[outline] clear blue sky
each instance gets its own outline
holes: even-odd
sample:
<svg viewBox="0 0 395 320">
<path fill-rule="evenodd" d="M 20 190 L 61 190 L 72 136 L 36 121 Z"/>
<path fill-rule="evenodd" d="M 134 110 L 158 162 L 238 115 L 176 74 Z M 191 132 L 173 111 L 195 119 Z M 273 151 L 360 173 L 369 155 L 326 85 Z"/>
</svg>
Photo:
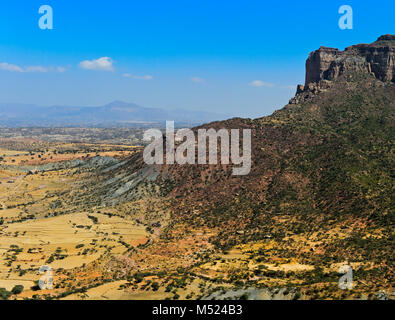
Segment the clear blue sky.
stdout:
<svg viewBox="0 0 395 320">
<path fill-rule="evenodd" d="M 15 102 L 45 105 L 101 105 L 114 100 L 123 100 L 149 107 L 174 108 L 223 112 L 245 117 L 255 117 L 269 114 L 286 104 L 295 91 L 294 86 L 304 82 L 304 65 L 308 54 L 322 45 L 343 48 L 352 44 L 373 42 L 380 34 L 395 33 L 395 1 L 325 1 L 179 0 L 152 0 L 148 1 L 104 0 L 39 0 L 6 0 L 2 2 L 0 16 L 0 102 Z M 354 12 L 354 30 L 340 30 L 338 26 L 338 8 L 344 4 L 351 5 Z M 40 30 L 38 7 L 46 4 L 53 7 L 54 30 Z M 110 59 L 94 61 L 106 57 Z"/>
</svg>

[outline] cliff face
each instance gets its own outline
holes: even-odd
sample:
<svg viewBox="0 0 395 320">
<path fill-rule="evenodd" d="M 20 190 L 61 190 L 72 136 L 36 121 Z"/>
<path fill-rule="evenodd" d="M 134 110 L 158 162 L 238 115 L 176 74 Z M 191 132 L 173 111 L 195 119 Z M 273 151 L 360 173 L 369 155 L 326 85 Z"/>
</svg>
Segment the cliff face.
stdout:
<svg viewBox="0 0 395 320">
<path fill-rule="evenodd" d="M 297 96 L 290 101 L 290 103 L 298 103 L 331 86 L 331 82 L 347 72 L 366 72 L 372 74 L 378 79 L 384 82 L 390 81 L 395 82 L 395 35 L 385 35 L 380 37 L 377 41 L 371 44 L 361 44 L 348 47 L 343 51 L 334 48 L 322 47 L 310 54 L 306 62 L 306 72 L 305 85 L 299 85 L 297 89 Z"/>
</svg>

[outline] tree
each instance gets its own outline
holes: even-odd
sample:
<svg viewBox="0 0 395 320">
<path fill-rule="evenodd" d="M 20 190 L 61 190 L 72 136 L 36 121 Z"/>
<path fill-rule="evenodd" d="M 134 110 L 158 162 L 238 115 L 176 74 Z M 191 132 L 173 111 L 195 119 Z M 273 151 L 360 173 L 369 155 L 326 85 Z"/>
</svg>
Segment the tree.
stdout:
<svg viewBox="0 0 395 320">
<path fill-rule="evenodd" d="M 137 283 L 139 283 L 143 281 L 144 279 L 144 275 L 141 275 L 143 274 L 137 272 L 134 276 L 135 279 Z"/>
<path fill-rule="evenodd" d="M 4 288 L 0 288 L 0 299 L 7 300 L 12 294 L 12 293 L 8 291 Z"/>
<path fill-rule="evenodd" d="M 13 295 L 14 294 L 16 295 L 22 293 L 23 289 L 24 291 L 24 286 L 20 285 L 15 285 L 11 291 Z"/>
<path fill-rule="evenodd" d="M 153 291 L 157 291 L 159 288 L 159 284 L 157 282 L 153 282 L 152 285 L 152 287 Z"/>
</svg>

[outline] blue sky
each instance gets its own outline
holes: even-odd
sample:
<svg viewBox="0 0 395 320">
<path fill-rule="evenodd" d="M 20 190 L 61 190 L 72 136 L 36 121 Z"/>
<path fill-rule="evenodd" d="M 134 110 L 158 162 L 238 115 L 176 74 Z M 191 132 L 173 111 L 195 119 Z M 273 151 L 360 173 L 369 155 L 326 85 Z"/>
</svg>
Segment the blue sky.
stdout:
<svg viewBox="0 0 395 320">
<path fill-rule="evenodd" d="M 0 19 L 0 102 L 33 103 L 43 105 L 102 105 L 114 100 L 122 100 L 146 106 L 174 109 L 178 108 L 219 112 L 246 117 L 265 116 L 282 107 L 295 93 L 294 86 L 304 82 L 304 67 L 308 53 L 324 45 L 343 49 L 352 44 L 373 42 L 380 35 L 394 32 L 394 1 L 281 1 L 229 0 L 225 1 L 205 0 L 162 1 L 106 0 L 99 1 L 51 0 L 8 0 L 1 3 Z M 354 14 L 354 30 L 339 30 L 339 7 L 344 4 L 352 6 Z M 38 25 L 39 16 L 38 10 L 41 5 L 50 5 L 53 9 L 54 30 L 41 30 Z"/>
</svg>

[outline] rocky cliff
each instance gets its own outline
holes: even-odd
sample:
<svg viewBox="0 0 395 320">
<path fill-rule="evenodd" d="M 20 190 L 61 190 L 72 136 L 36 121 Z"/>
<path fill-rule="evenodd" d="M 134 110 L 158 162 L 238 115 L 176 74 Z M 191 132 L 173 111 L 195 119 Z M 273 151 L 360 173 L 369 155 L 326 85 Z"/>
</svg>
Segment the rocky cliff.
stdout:
<svg viewBox="0 0 395 320">
<path fill-rule="evenodd" d="M 297 91 L 297 96 L 290 103 L 298 103 L 299 100 L 307 95 L 315 94 L 320 91 L 326 90 L 331 84 L 331 82 L 347 72 L 366 72 L 373 75 L 378 79 L 384 82 L 390 81 L 395 82 L 395 35 L 385 35 L 378 38 L 379 39 L 371 44 L 361 44 L 348 47 L 343 51 L 334 48 L 322 47 L 310 54 L 306 62 L 306 72 L 305 85 L 299 85 Z"/>
</svg>

